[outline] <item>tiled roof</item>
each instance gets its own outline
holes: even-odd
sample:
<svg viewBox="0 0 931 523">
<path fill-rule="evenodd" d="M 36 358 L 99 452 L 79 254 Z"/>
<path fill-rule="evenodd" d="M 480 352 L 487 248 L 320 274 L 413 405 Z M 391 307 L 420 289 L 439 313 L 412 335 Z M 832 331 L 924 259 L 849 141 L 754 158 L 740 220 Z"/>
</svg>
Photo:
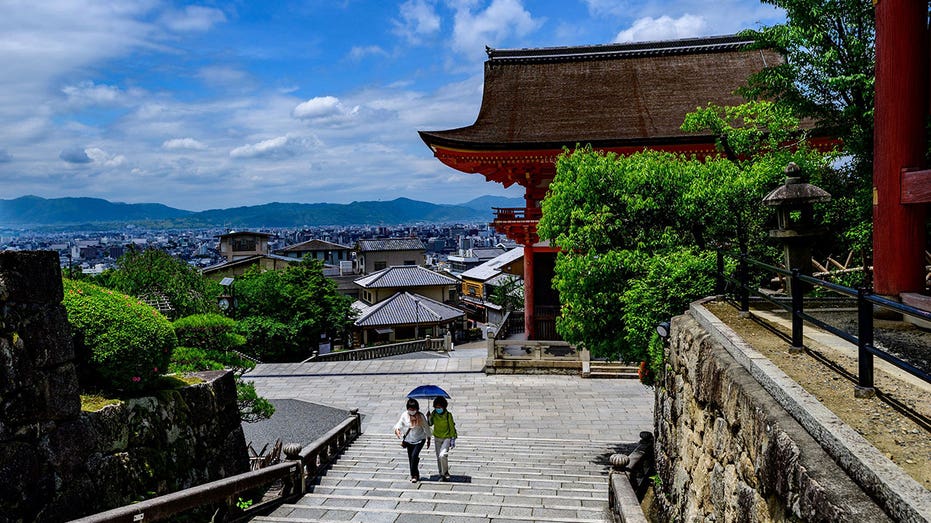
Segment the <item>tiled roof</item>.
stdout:
<svg viewBox="0 0 931 523">
<path fill-rule="evenodd" d="M 506 250 L 499 248 L 474 248 L 470 250 L 475 258 L 482 259 L 492 259 L 504 253 Z"/>
<path fill-rule="evenodd" d="M 394 251 L 417 250 L 425 250 L 423 243 L 417 238 L 390 238 L 388 239 L 360 240 L 357 243 L 359 250 L 364 251 Z"/>
<path fill-rule="evenodd" d="M 350 250 L 351 247 L 341 245 L 317 239 L 312 239 L 307 241 L 289 246 L 279 250 L 281 252 L 295 252 L 314 251 L 337 250 Z"/>
<path fill-rule="evenodd" d="M 591 143 L 594 147 L 685 142 L 699 138 L 680 129 L 686 114 L 711 102 L 720 105 L 737 105 L 745 100 L 734 91 L 746 83 L 747 77 L 767 66 L 782 63 L 782 57 L 773 50 L 748 50 L 749 39 L 728 36 L 673 41 L 584 47 L 511 50 L 492 50 L 486 63 L 483 99 L 475 124 L 455 129 L 419 132 L 428 145 L 488 150 L 573 147 L 578 143 Z"/>
<path fill-rule="evenodd" d="M 369 327 L 393 325 L 430 324 L 444 323 L 465 316 L 465 312 L 423 296 L 404 292 L 400 292 L 387 299 L 372 306 L 366 306 L 359 318 L 355 321 L 355 325 L 361 327 Z"/>
<path fill-rule="evenodd" d="M 479 281 L 486 281 L 500 274 L 500 268 L 523 257 L 523 248 L 519 247 L 506 252 L 495 258 L 463 272 L 461 277 Z"/>
<path fill-rule="evenodd" d="M 459 283 L 456 279 L 440 274 L 420 266 L 409 265 L 411 266 L 393 266 L 370 274 L 354 281 L 358 285 L 364 288 L 395 288 L 452 285 Z"/>
</svg>

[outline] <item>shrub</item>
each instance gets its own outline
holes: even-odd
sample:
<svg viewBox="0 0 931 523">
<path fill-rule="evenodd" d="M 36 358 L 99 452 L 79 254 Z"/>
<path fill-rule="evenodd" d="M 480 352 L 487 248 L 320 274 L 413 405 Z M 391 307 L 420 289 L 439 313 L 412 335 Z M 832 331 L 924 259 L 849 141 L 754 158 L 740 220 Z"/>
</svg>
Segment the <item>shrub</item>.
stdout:
<svg viewBox="0 0 931 523">
<path fill-rule="evenodd" d="M 234 320 L 218 314 L 197 314 L 178 319 L 173 324 L 180 345 L 199 348 L 208 351 L 225 351 L 242 346 L 246 341 L 244 337 L 235 333 L 236 324 Z"/>
<path fill-rule="evenodd" d="M 94 384 L 106 388 L 120 390 L 142 390 L 156 381 L 162 371 L 166 370 L 177 340 L 170 322 L 153 308 L 134 298 L 88 283 L 65 279 L 64 284 L 64 303 L 72 329 L 79 366 L 83 375 L 93 380 Z"/>
<path fill-rule="evenodd" d="M 235 332 L 237 322 L 224 316 L 216 314 L 202 314 L 189 316 L 176 320 L 173 324 L 180 346 L 175 351 L 170 368 L 171 372 L 187 372 L 203 370 L 233 369 L 238 372 L 255 367 L 254 363 L 240 356 L 236 351 L 246 343 L 246 339 Z"/>
</svg>

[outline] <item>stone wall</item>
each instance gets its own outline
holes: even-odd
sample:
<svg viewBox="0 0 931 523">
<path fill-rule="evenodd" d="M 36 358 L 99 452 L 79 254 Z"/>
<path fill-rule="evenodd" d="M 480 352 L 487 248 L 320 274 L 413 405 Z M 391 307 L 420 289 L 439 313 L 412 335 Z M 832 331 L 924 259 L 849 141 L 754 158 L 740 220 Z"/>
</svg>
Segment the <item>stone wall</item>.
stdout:
<svg viewBox="0 0 931 523">
<path fill-rule="evenodd" d="M 795 419 L 779 405 L 739 363 L 688 314 L 673 319 L 665 378 L 656 388 L 656 464 L 661 483 L 655 508 L 663 521 L 737 521 L 758 522 L 781 521 L 889 521 L 888 517 L 847 475 Z"/>
<path fill-rule="evenodd" d="M 0 521 L 62 521 L 123 505 L 154 494 L 164 493 L 247 471 L 248 459 L 236 401 L 235 385 L 231 372 L 201 373 L 204 383 L 127 400 L 92 413 L 81 412 L 79 388 L 67 315 L 61 303 L 63 295 L 58 256 L 55 252 L 0 252 L 0 486 Z"/>
</svg>

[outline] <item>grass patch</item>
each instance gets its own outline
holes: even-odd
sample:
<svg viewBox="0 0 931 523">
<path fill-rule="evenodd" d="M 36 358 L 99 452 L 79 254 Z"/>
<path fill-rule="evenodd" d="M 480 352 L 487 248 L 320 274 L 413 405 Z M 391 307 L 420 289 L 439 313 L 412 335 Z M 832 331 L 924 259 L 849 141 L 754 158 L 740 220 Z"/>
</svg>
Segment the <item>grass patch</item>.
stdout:
<svg viewBox="0 0 931 523">
<path fill-rule="evenodd" d="M 109 405 L 115 405 L 121 403 L 121 400 L 113 398 L 109 398 L 96 394 L 83 394 L 80 396 L 81 400 L 81 410 L 87 412 L 93 412 L 98 411 Z"/>
</svg>

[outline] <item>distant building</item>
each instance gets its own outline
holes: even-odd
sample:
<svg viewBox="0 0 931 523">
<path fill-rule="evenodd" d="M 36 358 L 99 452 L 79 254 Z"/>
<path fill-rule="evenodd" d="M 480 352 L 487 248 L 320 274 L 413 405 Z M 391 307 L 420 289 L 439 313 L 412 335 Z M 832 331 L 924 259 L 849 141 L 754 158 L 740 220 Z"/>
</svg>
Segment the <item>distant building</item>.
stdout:
<svg viewBox="0 0 931 523">
<path fill-rule="evenodd" d="M 268 240 L 271 234 L 254 232 L 235 232 L 219 236 L 219 252 L 226 258 L 225 262 L 204 268 L 201 272 L 204 276 L 214 279 L 221 279 L 225 277 L 234 277 L 243 275 L 250 267 L 257 266 L 262 270 L 282 270 L 301 260 L 268 253 Z"/>
<path fill-rule="evenodd" d="M 306 256 L 322 261 L 325 265 L 340 266 L 340 262 L 351 262 L 354 260 L 353 253 L 353 249 L 350 247 L 317 239 L 312 239 L 274 251 L 275 254 L 291 258 L 302 259 Z"/>
<path fill-rule="evenodd" d="M 447 256 L 448 267 L 448 271 L 458 276 L 471 268 L 476 267 L 505 253 L 505 249 L 501 248 L 470 248 L 464 251 L 460 251 L 459 254 Z"/>
<path fill-rule="evenodd" d="M 263 254 L 269 254 L 268 245 L 269 239 L 272 235 L 267 233 L 253 232 L 233 232 L 219 236 L 219 252 L 229 261 L 241 259 Z"/>
<path fill-rule="evenodd" d="M 391 238 L 383 239 L 358 240 L 356 247 L 358 268 L 362 274 L 367 274 L 384 269 L 388 267 L 406 265 L 421 266 L 425 264 L 425 254 L 426 250 L 422 242 L 416 238 Z"/>
</svg>

